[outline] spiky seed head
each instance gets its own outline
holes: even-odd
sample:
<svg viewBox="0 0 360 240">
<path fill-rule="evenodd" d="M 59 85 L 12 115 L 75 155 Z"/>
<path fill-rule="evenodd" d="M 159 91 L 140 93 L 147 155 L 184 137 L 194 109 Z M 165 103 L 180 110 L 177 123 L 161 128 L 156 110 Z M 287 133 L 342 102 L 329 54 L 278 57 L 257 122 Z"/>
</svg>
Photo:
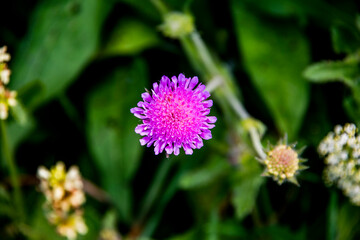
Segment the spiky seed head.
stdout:
<svg viewBox="0 0 360 240">
<path fill-rule="evenodd" d="M 295 178 L 299 171 L 307 167 L 300 164 L 305 160 L 299 158 L 299 154 L 293 147 L 283 143 L 280 143 L 267 152 L 267 156 L 264 162 L 266 168 L 262 176 L 270 176 L 281 185 L 284 181 L 288 181 L 298 185 L 296 178 Z"/>
</svg>

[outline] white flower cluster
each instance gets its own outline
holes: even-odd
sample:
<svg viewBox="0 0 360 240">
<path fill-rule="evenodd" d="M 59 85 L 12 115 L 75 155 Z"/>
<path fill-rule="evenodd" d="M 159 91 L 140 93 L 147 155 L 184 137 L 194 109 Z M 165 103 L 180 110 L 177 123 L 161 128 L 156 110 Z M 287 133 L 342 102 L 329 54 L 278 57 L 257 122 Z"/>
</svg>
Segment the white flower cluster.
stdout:
<svg viewBox="0 0 360 240">
<path fill-rule="evenodd" d="M 354 124 L 347 124 L 343 127 L 339 125 L 334 128 L 334 132 L 330 132 L 319 144 L 318 151 L 321 155 L 325 157 L 325 162 L 327 165 L 324 172 L 326 182 L 329 184 L 337 184 L 338 187 L 343 190 L 344 194 L 349 197 L 353 204 L 360 206 L 360 135 L 357 134 L 358 130 Z"/>
<path fill-rule="evenodd" d="M 46 211 L 46 215 L 49 221 L 50 222 L 55 225 L 59 234 L 68 238 L 69 239 L 76 239 L 78 233 L 83 234 L 87 234 L 87 227 L 83 219 L 83 212 L 80 208 L 85 201 L 85 196 L 83 190 L 83 185 L 80 173 L 78 167 L 72 166 L 66 173 L 64 163 L 59 162 L 49 170 L 42 166 L 39 167 L 37 174 L 40 181 L 40 188 L 46 197 L 46 201 L 44 206 Z"/>
<path fill-rule="evenodd" d="M 16 97 L 17 93 L 14 91 L 9 91 L 5 86 L 5 85 L 9 84 L 11 71 L 8 68 L 7 63 L 10 59 L 10 56 L 7 52 L 6 54 L 7 48 L 5 45 L 4 47 L 0 48 L 0 119 L 4 120 L 8 118 L 9 107 L 13 107 L 17 104 Z"/>
</svg>

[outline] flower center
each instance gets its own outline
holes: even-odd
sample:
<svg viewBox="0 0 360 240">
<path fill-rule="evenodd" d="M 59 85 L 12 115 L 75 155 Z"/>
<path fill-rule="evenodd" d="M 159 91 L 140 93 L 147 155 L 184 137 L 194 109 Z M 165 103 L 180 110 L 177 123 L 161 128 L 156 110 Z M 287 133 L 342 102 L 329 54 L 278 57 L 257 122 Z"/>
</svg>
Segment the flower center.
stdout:
<svg viewBox="0 0 360 240">
<path fill-rule="evenodd" d="M 192 133 L 196 134 L 200 133 L 200 125 L 202 105 L 201 103 L 199 104 L 200 99 L 195 95 L 190 92 L 183 89 L 175 89 L 177 90 L 164 92 L 154 103 L 154 106 L 151 120 L 154 122 L 157 130 L 162 130 L 161 134 L 166 134 L 167 137 L 179 136 L 183 137 Z"/>
<path fill-rule="evenodd" d="M 299 164 L 298 154 L 293 149 L 289 147 L 284 145 L 281 145 L 276 147 L 276 148 L 269 152 L 269 159 L 266 161 L 270 172 L 277 175 L 281 175 L 290 177 L 293 176 L 298 169 L 298 162 Z"/>
</svg>

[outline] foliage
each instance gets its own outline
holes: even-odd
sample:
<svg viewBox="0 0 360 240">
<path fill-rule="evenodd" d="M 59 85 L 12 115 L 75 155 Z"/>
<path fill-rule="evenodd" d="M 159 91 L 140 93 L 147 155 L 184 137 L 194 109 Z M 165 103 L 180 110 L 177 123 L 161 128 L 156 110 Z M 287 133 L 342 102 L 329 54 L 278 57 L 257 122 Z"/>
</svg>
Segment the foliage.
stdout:
<svg viewBox="0 0 360 240">
<path fill-rule="evenodd" d="M 18 105 L 11 109 L 10 118 L 1 122 L 0 183 L 0 239 L 63 239 L 47 221 L 42 206 L 44 199 L 37 186 L 36 172 L 40 164 L 49 167 L 62 160 L 67 166 L 77 165 L 84 179 L 84 189 L 87 195 L 84 216 L 89 232 L 78 239 L 98 239 L 110 233 L 123 239 L 215 240 L 248 239 L 360 239 L 360 208 L 351 204 L 339 189 L 327 186 L 322 179 L 324 162 L 317 153 L 318 144 L 335 125 L 352 122 L 360 126 L 360 20 L 358 1 L 292 0 L 235 0 L 221 1 L 191 0 L 107 0 L 40 0 L 36 1 L 15 0 L 3 2 L 0 29 L 0 47 L 7 44 L 11 59 L 8 64 L 11 73 L 9 88 L 18 91 Z M 212 88 L 211 97 L 214 103 L 210 113 L 218 119 L 212 132 L 213 138 L 189 156 L 181 152 L 178 157 L 154 156 L 153 149 L 140 146 L 139 137 L 134 130 L 140 121 L 129 112 L 141 99 L 141 94 L 164 75 L 173 76 L 183 72 L 187 77 L 198 76 L 201 82 Z M 280 186 L 270 178 L 263 177 L 264 168 L 263 163 L 266 145 L 275 144 L 285 136 L 300 147 L 307 146 L 301 157 L 308 159 L 306 164 L 309 168 L 297 176 L 300 187 L 286 182 Z M 170 13 L 186 23 L 186 32 L 171 24 Z M 18 205 L 24 205 L 23 217 Z M 11 168 L 11 158 L 15 164 L 15 169 Z M 21 191 L 17 193 L 16 180 Z"/>
</svg>

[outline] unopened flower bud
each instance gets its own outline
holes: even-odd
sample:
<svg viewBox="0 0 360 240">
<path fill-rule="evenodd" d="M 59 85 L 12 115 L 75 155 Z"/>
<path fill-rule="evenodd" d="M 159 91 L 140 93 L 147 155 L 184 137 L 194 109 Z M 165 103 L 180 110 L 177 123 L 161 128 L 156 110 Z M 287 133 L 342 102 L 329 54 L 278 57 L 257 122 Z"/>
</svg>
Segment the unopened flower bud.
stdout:
<svg viewBox="0 0 360 240">
<path fill-rule="evenodd" d="M 285 144 L 279 144 L 271 150 L 267 152 L 267 156 L 263 163 L 267 166 L 263 175 L 266 176 L 272 176 L 274 180 L 281 184 L 286 180 L 298 185 L 298 183 L 295 177 L 299 170 L 306 168 L 300 164 L 304 160 L 300 160 L 298 152 L 291 147 Z"/>
<path fill-rule="evenodd" d="M 172 38 L 178 38 L 186 35 L 194 31 L 194 22 L 193 17 L 189 15 L 181 12 L 171 12 L 167 14 L 166 14 L 164 18 L 164 22 L 160 27 L 160 28 L 163 32 L 165 36 Z"/>
</svg>

